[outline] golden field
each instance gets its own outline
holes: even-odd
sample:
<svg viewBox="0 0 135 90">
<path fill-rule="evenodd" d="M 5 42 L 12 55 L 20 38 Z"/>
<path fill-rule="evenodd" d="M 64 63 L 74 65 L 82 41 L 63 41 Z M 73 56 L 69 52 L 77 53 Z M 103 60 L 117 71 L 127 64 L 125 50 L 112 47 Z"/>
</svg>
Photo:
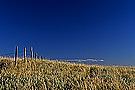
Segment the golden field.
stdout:
<svg viewBox="0 0 135 90">
<path fill-rule="evenodd" d="M 135 67 L 109 66 L 88 65 L 80 64 L 76 64 L 72 63 L 55 61 L 47 60 L 35 60 L 27 59 L 24 63 L 24 59 L 19 59 L 16 66 L 15 67 L 13 58 L 0 58 L 0 90 L 135 90 Z"/>
</svg>

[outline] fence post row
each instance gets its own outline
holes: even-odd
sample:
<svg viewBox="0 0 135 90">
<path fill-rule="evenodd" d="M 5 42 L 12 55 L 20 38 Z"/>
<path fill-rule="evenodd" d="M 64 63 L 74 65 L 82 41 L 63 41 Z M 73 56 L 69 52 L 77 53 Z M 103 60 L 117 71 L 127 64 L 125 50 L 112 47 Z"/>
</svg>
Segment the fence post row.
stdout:
<svg viewBox="0 0 135 90">
<path fill-rule="evenodd" d="M 16 46 L 15 51 L 14 57 L 14 61 L 15 65 L 17 65 L 18 53 L 18 46 Z M 33 53 L 33 49 L 34 48 L 30 47 L 31 58 L 32 60 L 35 55 L 35 61 L 38 57 L 36 52 L 34 56 Z M 27 51 L 26 53 L 26 48 L 24 46 L 24 62 L 26 62 L 26 55 Z M 39 56 L 39 59 L 42 60 L 43 60 L 43 56 Z"/>
<path fill-rule="evenodd" d="M 17 64 L 18 54 L 18 46 L 16 46 L 15 55 L 14 59 L 15 57 L 15 66 Z"/>
<path fill-rule="evenodd" d="M 32 60 L 33 58 L 33 49 L 34 48 L 30 47 L 31 57 Z"/>
</svg>

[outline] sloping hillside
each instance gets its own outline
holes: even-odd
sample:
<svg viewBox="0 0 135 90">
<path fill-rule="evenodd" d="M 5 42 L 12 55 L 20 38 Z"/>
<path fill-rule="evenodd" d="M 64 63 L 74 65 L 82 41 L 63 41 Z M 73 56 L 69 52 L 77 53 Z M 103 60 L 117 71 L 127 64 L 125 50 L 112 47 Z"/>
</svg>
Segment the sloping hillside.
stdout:
<svg viewBox="0 0 135 90">
<path fill-rule="evenodd" d="M 15 66 L 12 57 L 11 59 L 7 58 L 3 59 L 1 57 L 0 62 L 0 90 L 5 90 L 5 89 L 9 90 L 13 89 L 22 90 L 28 89 L 27 90 L 31 89 L 50 90 L 72 90 L 70 89 L 79 90 L 135 90 L 135 67 L 129 67 L 109 66 L 101 66 L 91 65 L 91 66 L 80 64 L 75 64 L 71 63 L 54 61 L 46 60 L 32 60 L 28 59 L 25 63 L 22 59 L 18 60 L 17 66 Z"/>
</svg>

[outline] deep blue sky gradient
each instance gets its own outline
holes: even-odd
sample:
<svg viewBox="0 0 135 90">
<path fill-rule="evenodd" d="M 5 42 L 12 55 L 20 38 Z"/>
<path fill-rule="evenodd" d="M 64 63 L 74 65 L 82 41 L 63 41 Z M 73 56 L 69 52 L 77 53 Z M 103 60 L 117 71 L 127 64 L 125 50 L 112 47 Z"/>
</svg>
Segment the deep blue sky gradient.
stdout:
<svg viewBox="0 0 135 90">
<path fill-rule="evenodd" d="M 27 47 L 33 46 L 37 52 L 41 55 L 51 58 L 74 58 L 78 57 L 85 58 L 100 58 L 104 59 L 106 63 L 114 64 L 119 65 L 135 65 L 135 7 L 135 0 L 30 0 L 1 0 L 0 3 L 0 54 L 6 53 L 14 51 L 15 45 L 19 45 L 19 50 L 23 50 L 23 47 Z"/>
</svg>

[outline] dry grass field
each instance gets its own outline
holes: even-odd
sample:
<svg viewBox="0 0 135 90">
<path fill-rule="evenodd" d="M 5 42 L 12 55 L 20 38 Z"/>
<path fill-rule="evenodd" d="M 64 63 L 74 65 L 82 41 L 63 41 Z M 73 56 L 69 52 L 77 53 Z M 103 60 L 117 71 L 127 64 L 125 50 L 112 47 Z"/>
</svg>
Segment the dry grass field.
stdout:
<svg viewBox="0 0 135 90">
<path fill-rule="evenodd" d="M 135 90 L 135 67 L 106 66 L 91 65 L 77 64 L 65 62 L 52 61 L 48 60 L 34 60 L 28 59 L 25 63 L 23 59 L 19 59 L 16 66 L 14 64 L 14 60 L 11 58 L 1 58 L 0 61 L 0 90 Z"/>
</svg>

